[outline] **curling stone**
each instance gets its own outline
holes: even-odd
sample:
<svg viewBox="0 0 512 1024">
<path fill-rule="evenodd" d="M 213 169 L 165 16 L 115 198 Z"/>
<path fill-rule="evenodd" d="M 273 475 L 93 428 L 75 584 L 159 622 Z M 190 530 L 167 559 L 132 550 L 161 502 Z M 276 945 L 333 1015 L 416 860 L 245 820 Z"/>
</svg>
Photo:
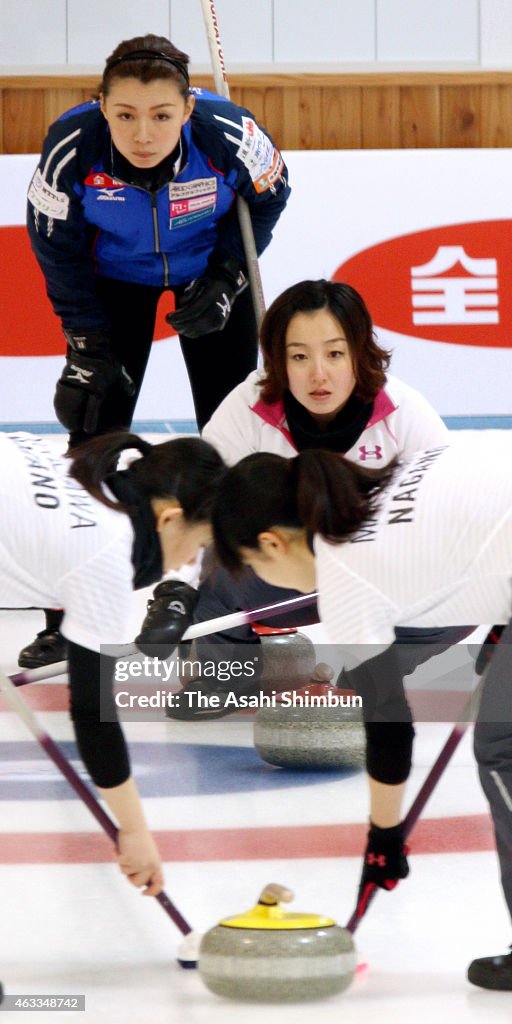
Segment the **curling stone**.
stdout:
<svg viewBox="0 0 512 1024">
<path fill-rule="evenodd" d="M 263 663 L 260 685 L 263 692 L 269 692 L 304 686 L 310 679 L 315 667 L 315 648 L 310 639 L 295 628 L 278 628 L 254 623 L 253 628 L 260 640 Z"/>
<path fill-rule="evenodd" d="M 334 672 L 328 665 L 321 664 L 316 667 L 309 685 L 293 692 L 281 694 L 275 706 L 259 708 L 254 720 L 254 745 L 257 752 L 265 762 L 279 767 L 314 770 L 338 768 L 360 768 L 365 764 L 366 741 L 361 708 L 351 706 L 353 691 L 337 689 L 331 682 Z"/>
<path fill-rule="evenodd" d="M 337 994 L 349 986 L 356 969 L 356 954 L 351 934 L 328 917 L 307 913 L 287 913 L 279 904 L 279 900 L 287 902 L 293 898 L 292 892 L 277 885 L 269 885 L 263 891 L 257 905 L 246 913 L 225 919 L 205 934 L 200 945 L 198 966 L 200 975 L 207 988 L 216 994 L 240 1000 L 271 1001 L 311 1000 Z"/>
</svg>

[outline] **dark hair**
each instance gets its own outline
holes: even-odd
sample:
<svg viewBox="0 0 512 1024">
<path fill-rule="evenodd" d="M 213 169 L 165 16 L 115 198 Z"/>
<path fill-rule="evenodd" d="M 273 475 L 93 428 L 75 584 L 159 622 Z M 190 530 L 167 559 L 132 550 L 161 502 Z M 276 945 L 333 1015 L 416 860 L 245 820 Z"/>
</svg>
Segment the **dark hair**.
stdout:
<svg viewBox="0 0 512 1024">
<path fill-rule="evenodd" d="M 373 400 L 385 382 L 385 373 L 392 355 L 377 344 L 369 311 L 359 293 L 347 284 L 320 279 L 302 281 L 290 287 L 275 299 L 265 314 L 260 331 L 260 342 L 264 359 L 265 376 L 261 385 L 261 398 L 268 404 L 279 401 L 288 385 L 286 362 L 286 333 L 290 322 L 295 314 L 301 312 L 309 313 L 327 308 L 343 328 L 350 350 L 356 382 L 354 392 L 365 402 Z"/>
<path fill-rule="evenodd" d="M 102 486 L 116 469 L 121 452 L 134 449 L 140 452 L 142 457 L 134 459 L 129 466 L 130 482 L 138 495 L 148 498 L 175 498 L 182 507 L 185 520 L 191 522 L 205 522 L 209 520 L 217 488 L 222 478 L 225 466 L 220 455 L 209 443 L 197 437 L 177 438 L 159 444 L 153 445 L 134 434 L 125 432 L 111 432 L 84 443 L 69 453 L 72 463 L 69 475 L 79 482 L 92 496 L 102 503 L 124 513 L 127 507 L 109 498 L 105 493 Z"/>
<path fill-rule="evenodd" d="M 212 518 L 216 551 L 221 563 L 233 573 L 242 569 L 241 547 L 257 549 L 259 533 L 277 526 L 305 529 L 309 537 L 316 533 L 333 542 L 341 542 L 351 536 L 373 512 L 378 495 L 391 478 L 396 464 L 396 459 L 381 470 L 369 470 L 355 465 L 342 456 L 322 450 L 309 449 L 290 459 L 270 453 L 255 453 L 243 459 L 227 471 L 217 493 Z"/>
<path fill-rule="evenodd" d="M 114 79 L 132 77 L 144 83 L 159 79 L 167 79 L 173 81 L 183 98 L 188 99 L 190 87 L 188 68 L 189 57 L 164 37 L 148 34 L 142 37 L 137 37 L 121 42 L 107 59 L 101 82 L 97 90 L 106 97 Z"/>
</svg>

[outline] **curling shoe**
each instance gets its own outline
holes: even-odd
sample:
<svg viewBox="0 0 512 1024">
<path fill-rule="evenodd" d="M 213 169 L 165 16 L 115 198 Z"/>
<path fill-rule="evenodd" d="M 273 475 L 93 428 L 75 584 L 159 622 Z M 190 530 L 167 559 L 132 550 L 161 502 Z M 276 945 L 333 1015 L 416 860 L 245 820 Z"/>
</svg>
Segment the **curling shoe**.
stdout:
<svg viewBox="0 0 512 1024">
<path fill-rule="evenodd" d="M 33 669 L 47 666 L 67 659 L 67 642 L 57 627 L 45 628 L 38 633 L 35 639 L 21 651 L 18 657 L 19 667 Z"/>
<path fill-rule="evenodd" d="M 487 989 L 505 991 L 512 991 L 512 952 L 507 954 L 473 960 L 469 966 L 467 973 L 468 980 L 475 985 Z"/>
</svg>

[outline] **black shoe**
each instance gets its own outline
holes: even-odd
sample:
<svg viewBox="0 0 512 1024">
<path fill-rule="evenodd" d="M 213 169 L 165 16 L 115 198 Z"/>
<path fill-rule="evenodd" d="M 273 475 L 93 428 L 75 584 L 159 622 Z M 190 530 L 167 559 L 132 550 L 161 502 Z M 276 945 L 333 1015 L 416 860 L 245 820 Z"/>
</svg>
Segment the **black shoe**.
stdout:
<svg viewBox="0 0 512 1024">
<path fill-rule="evenodd" d="M 23 648 L 18 657 L 18 665 L 23 668 L 38 668 L 62 661 L 67 659 L 67 643 L 57 627 L 44 629 L 39 632 L 33 642 Z"/>
<path fill-rule="evenodd" d="M 476 959 L 469 965 L 467 976 L 471 983 L 482 988 L 505 991 L 512 991 L 512 952 L 505 955 Z"/>
</svg>

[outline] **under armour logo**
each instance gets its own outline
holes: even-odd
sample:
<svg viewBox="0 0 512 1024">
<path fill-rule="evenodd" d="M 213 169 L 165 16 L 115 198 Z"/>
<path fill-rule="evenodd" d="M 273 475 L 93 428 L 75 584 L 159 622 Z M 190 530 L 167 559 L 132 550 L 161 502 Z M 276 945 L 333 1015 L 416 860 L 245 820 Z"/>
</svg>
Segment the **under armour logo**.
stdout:
<svg viewBox="0 0 512 1024">
<path fill-rule="evenodd" d="M 384 868 L 386 865 L 386 858 L 384 854 L 378 855 L 374 855 L 373 853 L 369 853 L 366 858 L 367 864 L 372 865 L 376 865 L 381 868 Z"/>
<path fill-rule="evenodd" d="M 374 449 L 368 449 L 365 445 L 361 445 L 359 449 L 361 462 L 372 458 L 379 460 L 383 458 L 382 452 L 382 448 L 380 445 L 376 445 Z"/>
<path fill-rule="evenodd" d="M 231 309 L 231 304 L 228 297 L 226 293 L 222 293 L 222 300 L 217 300 L 216 304 L 220 310 L 222 315 L 223 319 L 227 319 L 230 313 Z"/>
<path fill-rule="evenodd" d="M 87 370 L 72 363 L 69 368 L 74 371 L 74 375 L 70 374 L 66 375 L 69 381 L 75 381 L 80 384 L 84 385 L 88 385 L 93 374 L 93 370 Z"/>
<path fill-rule="evenodd" d="M 168 610 L 171 611 L 177 612 L 180 614 L 185 615 L 186 609 L 184 605 L 181 601 L 176 600 L 171 602 L 168 606 Z"/>
</svg>

